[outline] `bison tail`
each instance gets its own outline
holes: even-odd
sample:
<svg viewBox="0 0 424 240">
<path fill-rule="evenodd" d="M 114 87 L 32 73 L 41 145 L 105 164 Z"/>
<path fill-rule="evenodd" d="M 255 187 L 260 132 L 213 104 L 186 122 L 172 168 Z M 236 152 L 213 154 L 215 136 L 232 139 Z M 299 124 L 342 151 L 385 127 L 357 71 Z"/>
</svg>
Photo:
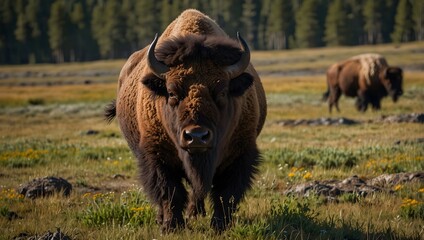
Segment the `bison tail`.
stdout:
<svg viewBox="0 0 424 240">
<path fill-rule="evenodd" d="M 107 105 L 104 110 L 105 111 L 104 114 L 105 120 L 109 123 L 115 118 L 116 114 L 116 100 L 112 100 L 112 102 Z"/>
</svg>

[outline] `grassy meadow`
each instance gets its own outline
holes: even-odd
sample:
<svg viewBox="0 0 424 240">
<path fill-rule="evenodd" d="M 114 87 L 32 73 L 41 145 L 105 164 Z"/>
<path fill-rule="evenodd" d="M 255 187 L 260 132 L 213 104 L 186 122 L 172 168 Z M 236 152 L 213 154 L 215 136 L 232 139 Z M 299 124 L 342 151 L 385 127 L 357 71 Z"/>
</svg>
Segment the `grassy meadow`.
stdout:
<svg viewBox="0 0 424 240">
<path fill-rule="evenodd" d="M 174 233 L 162 234 L 155 220 L 155 211 L 139 188 L 136 162 L 121 135 L 116 120 L 108 125 L 103 119 L 103 107 L 115 97 L 118 73 L 125 60 L 50 65 L 0 66 L 0 239 L 11 239 L 23 233 L 40 236 L 49 230 L 54 231 L 58 228 L 73 239 L 424 239 L 424 183 L 414 183 L 392 186 L 393 192 L 378 193 L 365 197 L 344 194 L 335 202 L 328 202 L 320 196 L 301 198 L 283 196 L 283 191 L 296 184 L 314 180 L 341 179 L 355 175 L 368 179 L 387 173 L 424 171 L 424 126 L 419 123 L 385 123 L 372 121 L 382 116 L 424 112 L 424 41 L 411 44 L 309 49 L 269 52 L 252 52 L 252 60 L 261 77 L 267 93 L 268 114 L 264 129 L 258 139 L 258 144 L 263 154 L 263 163 L 252 190 L 247 195 L 235 217 L 233 227 L 219 236 L 209 228 L 210 210 L 207 216 L 189 220 L 187 228 Z M 320 100 L 326 89 L 325 70 L 332 63 L 366 51 L 384 54 L 391 65 L 404 67 L 404 94 L 396 104 L 387 98 L 382 101 L 382 110 L 378 112 L 369 110 L 365 113 L 357 113 L 353 99 L 342 97 L 340 101 L 341 112 L 329 114 L 327 103 Z M 16 192 L 20 184 L 45 176 L 63 177 L 74 186 L 70 197 L 54 196 L 49 198 L 29 200 Z M 315 119 L 323 117 L 339 118 L 344 117 L 364 122 L 349 126 L 281 126 L 278 120 Z"/>
</svg>

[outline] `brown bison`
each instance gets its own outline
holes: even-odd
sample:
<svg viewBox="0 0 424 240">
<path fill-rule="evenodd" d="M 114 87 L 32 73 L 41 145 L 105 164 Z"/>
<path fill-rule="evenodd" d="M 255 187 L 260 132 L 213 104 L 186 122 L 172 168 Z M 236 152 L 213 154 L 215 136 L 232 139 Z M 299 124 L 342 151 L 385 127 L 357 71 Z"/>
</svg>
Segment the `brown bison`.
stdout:
<svg viewBox="0 0 424 240">
<path fill-rule="evenodd" d="M 359 111 L 366 112 L 369 103 L 372 105 L 373 109 L 378 110 L 381 108 L 381 99 L 389 94 L 395 103 L 402 94 L 402 85 L 403 77 L 402 69 L 398 67 L 390 67 L 383 56 L 376 54 L 362 54 L 338 63 L 331 65 L 327 71 L 327 91 L 322 98 L 329 101 L 329 111 L 331 112 L 334 105 L 339 112 L 338 100 L 342 94 L 351 97 L 357 97 L 356 103 L 356 107 Z"/>
<path fill-rule="evenodd" d="M 250 63 L 250 51 L 245 41 L 238 35 L 238 41 L 230 39 L 218 25 L 207 16 L 196 10 L 186 10 L 168 26 L 160 38 L 155 38 L 150 46 L 132 54 L 122 69 L 120 74 L 116 101 L 109 105 L 105 115 L 111 120 L 116 115 L 122 132 L 138 161 L 141 182 L 147 195 L 158 208 L 158 221 L 165 231 L 184 226 L 184 209 L 189 217 L 205 213 L 204 201 L 209 193 L 213 206 L 212 227 L 219 231 L 228 227 L 231 222 L 232 216 L 244 194 L 250 188 L 260 160 L 256 139 L 262 128 L 266 117 L 266 102 L 264 90 L 256 72 Z M 192 187 L 189 195 L 186 189 L 188 185 Z"/>
</svg>

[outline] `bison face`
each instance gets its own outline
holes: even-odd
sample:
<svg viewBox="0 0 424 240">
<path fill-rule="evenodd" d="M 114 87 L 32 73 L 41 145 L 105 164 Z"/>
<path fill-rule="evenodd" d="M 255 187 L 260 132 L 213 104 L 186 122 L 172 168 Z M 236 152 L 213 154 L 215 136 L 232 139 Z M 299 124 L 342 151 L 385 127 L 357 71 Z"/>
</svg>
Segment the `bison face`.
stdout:
<svg viewBox="0 0 424 240">
<path fill-rule="evenodd" d="M 230 80 L 224 70 L 216 69 L 210 73 L 208 69 L 214 68 L 212 63 L 208 68 L 203 65 L 200 69 L 192 68 L 188 69 L 176 68 L 171 68 L 167 74 L 166 80 L 155 77 L 146 78 L 141 82 L 158 96 L 162 97 L 161 114 L 165 129 L 177 148 L 178 149 L 187 153 L 192 156 L 216 151 L 219 147 L 220 143 L 228 139 L 237 122 L 237 118 L 241 110 L 236 106 L 239 99 L 253 83 L 253 78 L 249 73 L 244 73 Z M 186 76 L 180 76 L 183 71 Z M 200 72 L 203 68 L 207 72 Z M 181 156 L 186 155 L 182 151 Z"/>
<path fill-rule="evenodd" d="M 250 63 L 250 51 L 245 41 L 238 35 L 238 43 L 225 37 L 218 37 L 193 34 L 179 37 L 165 39 L 155 52 L 158 37 L 156 36 L 149 48 L 147 55 L 147 65 L 156 77 L 147 81 L 142 81 L 145 85 L 157 94 L 166 98 L 162 113 L 165 120 L 164 123 L 170 125 L 166 129 L 176 146 L 192 155 L 200 154 L 216 148 L 218 142 L 227 135 L 235 115 L 241 110 L 234 107 L 234 103 L 252 84 L 253 80 L 252 76 L 244 72 Z"/>
<path fill-rule="evenodd" d="M 169 66 L 162 63 L 158 63 L 156 58 L 148 60 L 148 64 L 154 75 L 142 80 L 142 83 L 158 97 L 160 118 L 164 128 L 178 153 L 178 157 L 182 162 L 188 178 L 193 188 L 194 195 L 199 196 L 200 199 L 205 197 L 211 186 L 216 167 L 223 161 L 225 149 L 230 145 L 231 137 L 237 125 L 242 111 L 240 104 L 243 95 L 253 82 L 253 77 L 249 74 L 244 72 L 251 60 L 247 49 L 242 54 L 234 54 L 240 59 L 231 65 L 223 66 L 216 63 L 209 53 L 207 57 L 201 58 L 196 61 L 190 60 L 174 65 Z M 202 50 L 207 52 L 203 45 L 199 45 Z M 194 48 L 193 52 L 198 53 L 199 49 Z M 176 48 L 178 53 L 182 48 Z M 230 51 L 222 51 L 226 54 Z M 236 52 L 240 53 L 239 48 Z M 163 70 L 167 72 L 158 72 Z M 151 46 L 155 45 L 154 41 Z"/>
<path fill-rule="evenodd" d="M 226 157 L 222 155 L 230 144 L 231 137 L 238 123 L 241 113 L 240 101 L 244 98 L 242 96 L 253 83 L 253 77 L 245 71 L 250 63 L 250 53 L 246 42 L 238 35 L 238 42 L 225 37 L 204 36 L 192 34 L 175 38 L 165 39 L 155 51 L 157 36 L 151 44 L 147 53 L 147 65 L 152 74 L 142 79 L 142 83 L 158 97 L 157 106 L 160 120 L 166 133 L 172 141 L 192 186 L 195 195 L 204 197 L 210 189 L 215 170 Z"/>
<path fill-rule="evenodd" d="M 395 103 L 398 99 L 403 93 L 402 85 L 403 83 L 403 72 L 401 68 L 397 67 L 387 67 L 383 73 L 383 84 L 385 87 L 388 93 L 391 98 Z"/>
</svg>

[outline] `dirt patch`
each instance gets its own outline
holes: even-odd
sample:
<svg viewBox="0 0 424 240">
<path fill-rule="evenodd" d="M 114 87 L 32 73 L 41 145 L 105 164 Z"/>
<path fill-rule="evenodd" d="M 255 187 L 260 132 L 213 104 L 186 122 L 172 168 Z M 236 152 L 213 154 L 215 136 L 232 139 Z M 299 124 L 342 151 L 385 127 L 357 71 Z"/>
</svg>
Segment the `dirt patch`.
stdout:
<svg viewBox="0 0 424 240">
<path fill-rule="evenodd" d="M 384 174 L 371 179 L 364 179 L 357 176 L 356 175 L 342 180 L 331 180 L 313 181 L 292 186 L 287 190 L 282 193 L 285 195 L 292 195 L 308 197 L 308 196 L 313 195 L 323 196 L 330 200 L 337 200 L 337 197 L 343 194 L 356 194 L 363 197 L 376 192 L 393 192 L 392 187 L 398 184 L 403 184 L 413 182 L 424 182 L 424 172 L 417 172 L 413 173 Z"/>
<path fill-rule="evenodd" d="M 276 121 L 275 123 L 281 126 L 297 126 L 301 125 L 312 126 L 323 126 L 321 125 L 328 126 L 349 125 L 353 125 L 365 123 L 420 123 L 424 123 L 424 113 L 413 113 L 409 114 L 392 115 L 386 116 L 384 115 L 376 119 L 372 119 L 365 121 L 357 120 L 346 118 L 329 118 L 307 119 L 303 119 L 291 120 L 289 119 Z"/>
</svg>

